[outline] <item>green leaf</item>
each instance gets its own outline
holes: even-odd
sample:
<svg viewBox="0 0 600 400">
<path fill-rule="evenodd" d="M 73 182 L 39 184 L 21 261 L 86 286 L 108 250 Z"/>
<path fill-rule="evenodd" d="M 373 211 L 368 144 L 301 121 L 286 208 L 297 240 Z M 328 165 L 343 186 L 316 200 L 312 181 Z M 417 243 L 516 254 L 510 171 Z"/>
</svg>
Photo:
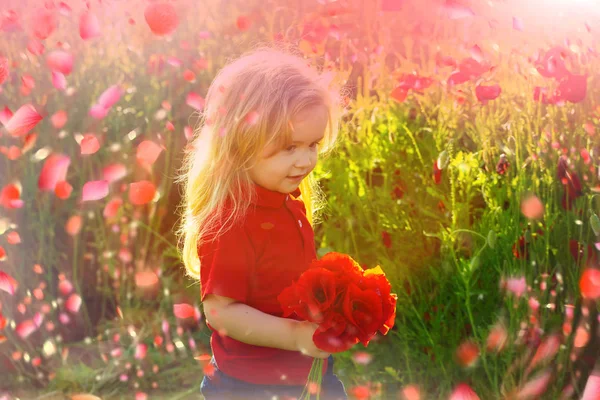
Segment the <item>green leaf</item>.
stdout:
<svg viewBox="0 0 600 400">
<path fill-rule="evenodd" d="M 478 255 L 477 255 L 471 259 L 470 262 L 470 270 L 472 271 L 478 268 L 480 264 L 480 259 Z"/>
<path fill-rule="evenodd" d="M 439 154 L 437 162 L 439 168 L 442 169 L 443 169 L 448 165 L 449 161 L 449 156 L 446 150 L 444 150 Z"/>
<path fill-rule="evenodd" d="M 493 249 L 495 246 L 497 239 L 497 235 L 494 230 L 490 230 L 488 234 L 487 241 L 489 246 Z"/>
<path fill-rule="evenodd" d="M 389 366 L 387 366 L 383 369 L 392 376 L 395 377 L 397 377 L 397 371 L 393 368 Z"/>
<path fill-rule="evenodd" d="M 595 235 L 598 236 L 600 233 L 600 219 L 595 213 L 592 213 L 591 217 L 590 215 L 590 223 Z"/>
</svg>

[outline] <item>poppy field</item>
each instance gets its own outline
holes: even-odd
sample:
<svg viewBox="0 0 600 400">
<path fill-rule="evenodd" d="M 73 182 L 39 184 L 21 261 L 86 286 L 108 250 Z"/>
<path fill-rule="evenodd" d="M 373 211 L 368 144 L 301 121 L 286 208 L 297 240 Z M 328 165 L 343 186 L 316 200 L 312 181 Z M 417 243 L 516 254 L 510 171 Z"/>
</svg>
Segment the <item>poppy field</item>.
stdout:
<svg viewBox="0 0 600 400">
<path fill-rule="evenodd" d="M 318 257 L 333 251 L 349 255 L 365 269 L 381 266 L 397 295 L 395 325 L 386 335 L 376 335 L 371 342 L 334 355 L 336 372 L 351 399 L 600 399 L 600 356 L 598 299 L 600 295 L 600 107 L 598 85 L 600 15 L 592 0 L 401 0 L 205 0 L 3 0 L 0 14 L 0 399 L 66 398 L 71 399 L 202 399 L 199 389 L 203 374 L 211 374 L 209 335 L 196 283 L 185 275 L 176 236 L 181 196 L 176 178 L 185 148 L 192 139 L 211 79 L 226 62 L 259 43 L 293 43 L 311 64 L 345 88 L 340 140 L 333 156 L 321 159 L 313 173 L 327 197 L 327 208 L 314 228 Z"/>
</svg>

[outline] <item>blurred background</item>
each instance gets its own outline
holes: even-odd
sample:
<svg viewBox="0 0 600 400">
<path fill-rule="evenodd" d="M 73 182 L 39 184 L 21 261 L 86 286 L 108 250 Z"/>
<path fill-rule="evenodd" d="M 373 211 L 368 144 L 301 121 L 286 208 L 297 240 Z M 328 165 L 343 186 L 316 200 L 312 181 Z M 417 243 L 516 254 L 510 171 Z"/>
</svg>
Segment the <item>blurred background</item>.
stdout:
<svg viewBox="0 0 600 400">
<path fill-rule="evenodd" d="M 352 399 L 479 398 L 483 399 L 596 398 L 598 346 L 596 298 L 600 296 L 597 260 L 600 226 L 597 211 L 598 176 L 597 33 L 600 28 L 600 6 L 593 0 L 460 1 L 440 0 L 231 0 L 227 1 L 3 0 L 0 6 L 0 338 L 0 399 L 69 398 L 199 399 L 202 375 L 210 372 L 210 333 L 204 321 L 197 283 L 185 276 L 174 233 L 179 219 L 180 188 L 172 182 L 181 164 L 182 152 L 192 138 L 211 78 L 226 62 L 259 43 L 280 41 L 296 45 L 307 60 L 348 89 L 339 148 L 333 157 L 322 160 L 314 172 L 327 196 L 328 206 L 322 223 L 314 226 L 318 255 L 333 251 L 349 254 L 366 269 L 381 265 L 398 296 L 396 327 L 367 346 L 336 354 L 336 371 Z"/>
</svg>

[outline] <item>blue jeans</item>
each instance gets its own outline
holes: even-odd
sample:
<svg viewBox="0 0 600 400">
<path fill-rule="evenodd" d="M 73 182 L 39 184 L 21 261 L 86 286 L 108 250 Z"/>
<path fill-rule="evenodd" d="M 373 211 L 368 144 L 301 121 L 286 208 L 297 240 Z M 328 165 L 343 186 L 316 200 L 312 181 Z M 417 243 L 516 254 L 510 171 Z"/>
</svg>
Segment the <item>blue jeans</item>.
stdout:
<svg viewBox="0 0 600 400">
<path fill-rule="evenodd" d="M 215 367 L 215 372 L 212 379 L 205 375 L 202 381 L 200 389 L 201 393 L 206 400 L 272 400 L 274 395 L 279 400 L 285 400 L 286 397 L 299 399 L 305 386 L 274 385 L 266 385 L 254 384 L 239 380 L 225 374 L 217 368 L 214 357 L 210 361 Z M 343 384 L 333 372 L 333 356 L 329 356 L 328 361 L 328 367 L 325 375 L 323 378 L 320 397 L 321 400 L 348 400 L 347 395 Z M 312 395 L 310 399 L 316 399 L 316 395 Z M 217 380 L 218 384 L 214 382 Z"/>
</svg>

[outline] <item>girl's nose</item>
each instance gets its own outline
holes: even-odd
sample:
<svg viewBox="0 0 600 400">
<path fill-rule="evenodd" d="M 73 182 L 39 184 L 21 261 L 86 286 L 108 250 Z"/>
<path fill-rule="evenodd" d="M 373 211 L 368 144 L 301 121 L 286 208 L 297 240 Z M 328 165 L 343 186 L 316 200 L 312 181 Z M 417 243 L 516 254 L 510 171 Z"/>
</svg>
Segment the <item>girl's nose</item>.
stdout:
<svg viewBox="0 0 600 400">
<path fill-rule="evenodd" d="M 305 169 L 311 167 L 313 160 L 313 155 L 304 153 L 302 156 L 300 156 L 296 162 L 296 167 L 299 169 Z"/>
</svg>

